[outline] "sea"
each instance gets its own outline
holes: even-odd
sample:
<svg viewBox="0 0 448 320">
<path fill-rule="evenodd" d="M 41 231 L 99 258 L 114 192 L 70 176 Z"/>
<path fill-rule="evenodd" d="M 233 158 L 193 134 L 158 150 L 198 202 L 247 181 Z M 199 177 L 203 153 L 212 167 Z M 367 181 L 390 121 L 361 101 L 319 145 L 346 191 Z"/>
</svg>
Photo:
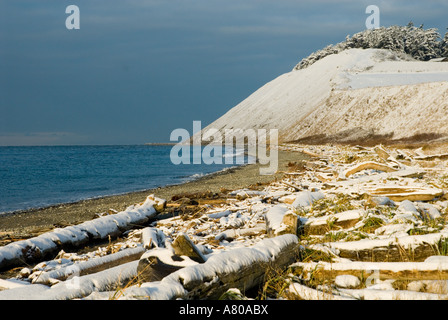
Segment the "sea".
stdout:
<svg viewBox="0 0 448 320">
<path fill-rule="evenodd" d="M 112 195 L 122 194 L 182 183 L 197 179 L 209 174 L 247 163 L 251 161 L 241 150 L 234 149 L 226 154 L 224 148 L 221 154 L 217 153 L 224 158 L 232 157 L 232 161 L 225 161 L 205 164 L 211 161 L 193 161 L 193 152 L 192 150 L 190 164 L 173 164 L 170 155 L 173 145 L 119 145 L 117 146 L 52 146 L 0 147 L 0 214 L 43 207 Z"/>
</svg>

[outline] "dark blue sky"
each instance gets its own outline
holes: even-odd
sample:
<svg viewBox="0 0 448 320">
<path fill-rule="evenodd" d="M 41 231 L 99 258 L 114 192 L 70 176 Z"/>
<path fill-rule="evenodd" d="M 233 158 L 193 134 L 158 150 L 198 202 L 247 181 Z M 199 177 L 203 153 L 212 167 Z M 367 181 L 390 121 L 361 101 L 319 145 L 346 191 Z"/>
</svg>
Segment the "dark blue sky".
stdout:
<svg viewBox="0 0 448 320">
<path fill-rule="evenodd" d="M 370 1 L 348 0 L 343 1 L 319 0 L 294 1 L 290 0 L 121 0 L 70 0 L 1 0 L 0 5 L 0 145 L 85 144 L 138 144 L 148 142 L 168 142 L 172 130 L 179 128 L 192 129 L 192 120 L 201 120 L 204 126 L 212 122 L 264 84 L 283 73 L 288 72 L 304 57 L 321 48 L 344 40 L 346 35 L 365 30 L 366 7 L 371 4 L 378 5 L 381 10 L 381 26 L 405 25 L 411 20 L 417 25 L 424 24 L 425 28 L 434 27 L 443 35 L 448 24 L 448 1 Z M 65 8 L 72 3 L 80 8 L 80 30 L 67 30 Z"/>
</svg>

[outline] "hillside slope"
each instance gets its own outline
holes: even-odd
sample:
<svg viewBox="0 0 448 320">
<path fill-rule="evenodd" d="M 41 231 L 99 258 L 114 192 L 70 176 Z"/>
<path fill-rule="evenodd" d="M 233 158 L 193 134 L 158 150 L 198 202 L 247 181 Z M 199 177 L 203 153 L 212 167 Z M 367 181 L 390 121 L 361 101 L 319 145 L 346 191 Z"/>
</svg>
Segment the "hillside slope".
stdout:
<svg viewBox="0 0 448 320">
<path fill-rule="evenodd" d="M 320 142 L 327 141 L 352 141 L 375 137 L 394 139 L 410 138 L 416 135 L 448 136 L 448 63 L 437 61 L 424 62 L 415 60 L 406 55 L 382 49 L 349 49 L 336 54 L 329 55 L 306 68 L 286 73 L 266 84 L 203 130 L 214 128 L 223 132 L 227 129 L 278 129 L 280 142 L 299 140 Z"/>
</svg>

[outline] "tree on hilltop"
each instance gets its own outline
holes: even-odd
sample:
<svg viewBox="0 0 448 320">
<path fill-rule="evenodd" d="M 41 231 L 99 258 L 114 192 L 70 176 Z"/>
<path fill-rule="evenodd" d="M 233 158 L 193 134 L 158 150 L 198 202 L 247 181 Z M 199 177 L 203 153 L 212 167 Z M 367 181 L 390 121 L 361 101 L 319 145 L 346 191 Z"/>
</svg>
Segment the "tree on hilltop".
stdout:
<svg viewBox="0 0 448 320">
<path fill-rule="evenodd" d="M 415 59 L 423 61 L 427 61 L 431 59 L 448 56 L 448 31 L 443 40 L 442 39 L 436 28 L 424 29 L 422 24 L 418 29 L 411 21 L 407 26 L 399 26 L 383 27 L 376 29 L 369 29 L 355 34 L 351 37 L 347 35 L 346 40 L 335 45 L 330 45 L 321 50 L 313 53 L 309 56 L 301 61 L 295 66 L 295 70 L 306 68 L 321 59 L 329 55 L 338 53 L 344 50 L 352 48 L 359 48 L 366 49 L 370 48 L 381 49 L 386 49 L 407 54 Z"/>
</svg>

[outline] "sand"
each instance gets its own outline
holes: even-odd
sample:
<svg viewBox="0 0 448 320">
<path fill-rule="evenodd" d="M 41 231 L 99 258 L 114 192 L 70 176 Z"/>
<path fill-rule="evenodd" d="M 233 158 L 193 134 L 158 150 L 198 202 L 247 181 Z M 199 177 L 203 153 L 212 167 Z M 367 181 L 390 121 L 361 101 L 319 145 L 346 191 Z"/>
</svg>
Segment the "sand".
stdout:
<svg viewBox="0 0 448 320">
<path fill-rule="evenodd" d="M 170 200 L 174 195 L 210 191 L 217 194 L 223 189 L 233 190 L 259 184 L 266 184 L 282 177 L 288 163 L 307 159 L 307 155 L 296 152 L 279 151 L 279 167 L 276 174 L 263 176 L 259 174 L 259 164 L 253 164 L 231 169 L 227 171 L 211 174 L 196 180 L 181 184 L 119 195 L 110 196 L 51 206 L 45 208 L 35 209 L 0 215 L 0 240 L 26 238 L 37 235 L 55 228 L 81 223 L 98 217 L 98 213 L 106 212 L 110 209 L 120 211 L 133 204 L 141 202 L 150 194 L 154 194 L 158 197 Z"/>
</svg>

